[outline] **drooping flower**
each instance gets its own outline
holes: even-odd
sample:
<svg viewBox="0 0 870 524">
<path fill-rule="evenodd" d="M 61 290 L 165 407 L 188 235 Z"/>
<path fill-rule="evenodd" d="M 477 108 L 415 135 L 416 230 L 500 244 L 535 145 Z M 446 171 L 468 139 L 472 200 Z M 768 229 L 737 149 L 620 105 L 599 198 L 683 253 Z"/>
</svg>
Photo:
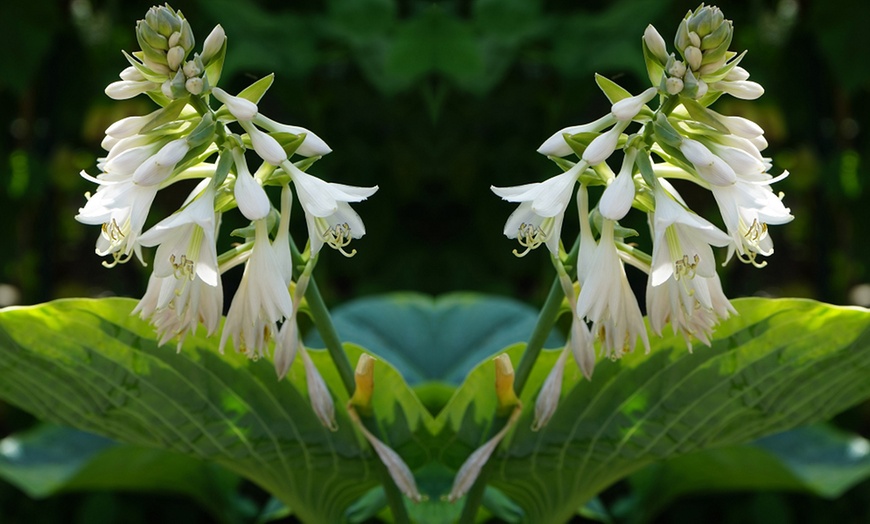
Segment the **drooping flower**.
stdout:
<svg viewBox="0 0 870 524">
<path fill-rule="evenodd" d="M 581 161 L 565 172 L 542 182 L 510 187 L 490 187 L 495 194 L 510 202 L 519 202 L 520 206 L 508 217 L 503 233 L 509 238 L 516 238 L 526 250 L 520 253 L 515 250 L 516 256 L 522 256 L 544 243 L 553 255 L 558 253 L 561 228 L 565 211 L 573 193 L 574 185 L 587 166 L 585 162 Z"/>
<path fill-rule="evenodd" d="M 647 351 L 649 351 L 649 342 L 640 309 L 628 282 L 623 263 L 619 256 L 614 239 L 615 221 L 604 219 L 600 237 L 591 262 L 591 266 L 582 286 L 577 302 L 577 315 L 592 322 L 592 333 L 602 339 L 602 346 L 609 358 L 619 358 L 625 353 L 632 351 L 638 338 L 642 341 Z"/>
<path fill-rule="evenodd" d="M 297 195 L 305 213 L 312 256 L 316 255 L 325 243 L 347 256 L 352 256 L 355 251 L 349 253 L 343 249 L 354 239 L 361 238 L 365 233 L 365 228 L 359 215 L 350 207 L 349 203 L 363 201 L 378 191 L 378 186 L 366 188 L 326 182 L 302 171 L 291 162 L 285 161 L 280 165 L 293 180 Z"/>
<path fill-rule="evenodd" d="M 265 219 L 255 220 L 255 240 L 240 283 L 229 309 L 220 342 L 221 353 L 230 337 L 237 351 L 244 351 L 249 358 L 258 358 L 266 355 L 266 344 L 270 338 L 278 333 L 277 324 L 292 315 L 293 307 L 292 300 L 272 245 L 269 238 Z"/>
<path fill-rule="evenodd" d="M 683 335 L 691 350 L 691 335 L 709 345 L 709 338 L 719 321 L 728 317 L 734 310 L 722 291 L 711 246 L 723 247 L 729 244 L 731 239 L 711 223 L 688 210 L 677 192 L 663 179 L 655 189 L 655 210 L 652 217 L 653 255 L 647 290 L 647 310 L 652 331 L 661 335 L 664 324 L 670 321 L 674 332 Z"/>
</svg>

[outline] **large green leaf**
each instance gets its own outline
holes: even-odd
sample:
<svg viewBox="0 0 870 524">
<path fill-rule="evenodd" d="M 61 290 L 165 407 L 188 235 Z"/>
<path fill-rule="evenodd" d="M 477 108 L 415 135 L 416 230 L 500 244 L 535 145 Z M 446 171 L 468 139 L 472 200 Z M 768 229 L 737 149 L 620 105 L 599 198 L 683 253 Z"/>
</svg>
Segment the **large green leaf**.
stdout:
<svg viewBox="0 0 870 524">
<path fill-rule="evenodd" d="M 189 337 L 179 355 L 173 347 L 157 347 L 151 327 L 129 313 L 135 302 L 126 298 L 95 300 L 64 300 L 38 306 L 6 309 L 0 315 L 0 396 L 45 420 L 61 423 L 136 445 L 163 448 L 215 462 L 254 481 L 283 500 L 305 522 L 332 522 L 340 520 L 345 507 L 380 482 L 374 456 L 341 408 L 348 398 L 327 355 L 313 352 L 312 356 L 336 398 L 339 431 L 332 432 L 322 426 L 311 411 L 301 362 L 295 362 L 285 381 L 277 381 L 271 362 L 252 363 L 237 353 L 217 354 L 214 341 L 197 336 Z M 405 410 L 426 413 L 395 372 L 382 362 L 377 370 L 380 381 L 390 384 L 392 400 L 378 394 L 377 404 L 391 420 L 401 417 L 384 439 L 405 452 L 411 449 L 402 439 L 410 434 L 404 423 L 416 417 Z M 361 350 L 348 346 L 350 357 L 355 360 Z"/>
<path fill-rule="evenodd" d="M 870 477 L 870 440 L 826 425 L 799 428 L 765 437 L 751 443 L 694 453 L 649 466 L 629 477 L 634 496 L 624 512 L 631 522 L 647 522 L 676 498 L 693 493 L 718 491 L 759 490 L 792 490 L 805 491 L 827 498 L 836 498 L 857 483 Z"/>
<path fill-rule="evenodd" d="M 531 430 L 533 398 L 556 357 L 554 352 L 547 352 L 539 359 L 523 397 L 527 407 L 515 430 L 493 460 L 491 482 L 521 505 L 529 522 L 562 522 L 570 518 L 582 504 L 613 482 L 654 461 L 698 451 L 745 443 L 763 436 L 830 417 L 870 396 L 870 313 L 863 309 L 834 307 L 806 300 L 777 300 L 747 299 L 734 301 L 740 314 L 723 323 L 717 331 L 711 348 L 697 347 L 691 355 L 680 337 L 671 336 L 653 341 L 651 355 L 632 354 L 615 364 L 600 362 L 591 383 L 580 379 L 577 373 L 567 372 L 560 407 L 547 427 L 536 433 Z"/>
<path fill-rule="evenodd" d="M 331 313 L 337 330 L 344 340 L 358 344 L 387 360 L 401 372 L 407 382 L 413 385 L 427 381 L 438 381 L 458 385 L 473 367 L 486 358 L 495 354 L 508 345 L 527 340 L 534 327 L 537 317 L 537 311 L 525 304 L 511 299 L 468 293 L 453 293 L 435 298 L 417 293 L 397 293 L 351 301 L 337 308 Z M 549 347 L 563 346 L 565 340 L 555 331 L 547 341 Z M 314 331 L 307 342 L 314 347 L 319 347 L 322 343 Z"/>
<path fill-rule="evenodd" d="M 234 503 L 239 499 L 235 490 L 240 478 L 213 463 L 200 461 L 185 455 L 145 447 L 122 444 L 94 434 L 56 425 L 44 424 L 18 434 L 9 436 L 0 441 L 0 477 L 13 484 L 33 498 L 44 498 L 60 492 L 91 490 L 119 490 L 173 492 L 192 497 L 216 518 L 224 522 L 235 522 L 242 516 Z"/>
</svg>

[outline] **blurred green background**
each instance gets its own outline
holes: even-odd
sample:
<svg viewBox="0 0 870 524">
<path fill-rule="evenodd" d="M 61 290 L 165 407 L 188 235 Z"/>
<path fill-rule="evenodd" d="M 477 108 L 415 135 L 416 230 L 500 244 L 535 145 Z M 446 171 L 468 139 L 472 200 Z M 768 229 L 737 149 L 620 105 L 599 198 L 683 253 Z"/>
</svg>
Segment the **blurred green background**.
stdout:
<svg viewBox="0 0 870 524">
<path fill-rule="evenodd" d="M 335 150 L 311 169 L 326 180 L 356 185 L 380 185 L 379 193 L 357 207 L 368 228 L 353 260 L 325 251 L 316 273 L 330 305 L 365 295 L 402 290 L 439 294 L 458 289 L 494 293 L 540 305 L 552 279 L 552 268 L 544 248 L 518 260 L 510 252 L 516 245 L 501 234 L 505 220 L 515 206 L 498 200 L 488 188 L 544 180 L 559 169 L 534 151 L 544 139 L 562 127 L 591 121 L 610 109 L 593 82 L 593 72 L 603 73 L 636 94 L 646 86 L 639 40 L 647 23 L 653 23 L 669 42 L 681 17 L 698 4 L 681 0 L 570 1 L 514 0 L 399 1 L 391 0 L 183 0 L 170 5 L 185 12 L 200 43 L 216 23 L 222 23 L 230 40 L 222 87 L 234 93 L 265 74 L 276 72 L 275 84 L 259 106 L 270 118 L 313 129 Z M 93 175 L 104 129 L 120 117 L 152 111 L 154 105 L 144 97 L 116 103 L 102 92 L 127 64 L 119 50 L 135 50 L 134 25 L 151 3 L 115 0 L 8 1 L 0 21 L 0 214 L 4 236 L 0 254 L 0 305 L 29 304 L 70 296 L 142 295 L 149 270 L 133 262 L 108 271 L 92 248 L 99 231 L 72 220 L 92 185 L 77 175 L 83 168 Z M 736 29 L 732 50 L 750 49 L 742 64 L 767 91 L 753 103 L 723 97 L 713 108 L 750 118 L 765 127 L 776 174 L 787 168 L 792 176 L 777 185 L 796 218 L 789 226 L 771 228 L 777 250 L 763 271 L 733 261 L 721 271 L 727 295 L 800 296 L 841 304 L 870 305 L 870 247 L 861 228 L 870 223 L 870 192 L 866 188 L 870 136 L 863 127 L 870 116 L 870 47 L 855 45 L 870 18 L 870 3 L 863 0 L 758 0 L 720 5 Z M 783 493 L 721 495 L 684 499 L 659 517 L 661 522 L 870 522 L 870 483 L 864 482 L 836 502 Z M 60 496 L 35 503 L 9 485 L 0 485 L 0 522 L 208 522 L 211 518 L 193 503 L 180 498 L 108 493 Z M 33 424 L 29 416 L 0 403 L 0 438 Z M 159 195 L 148 224 L 171 212 L 186 195 L 186 186 Z M 838 424 L 870 436 L 870 407 L 863 406 L 841 416 Z M 685 195 L 698 212 L 720 223 L 712 198 L 698 190 Z M 578 230 L 576 211 L 569 210 L 562 238 L 572 239 Z M 242 224 L 235 213 L 225 216 L 223 232 Z M 612 501 L 628 488 L 616 485 L 603 499 Z M 304 220 L 294 216 L 296 237 L 304 239 Z M 241 276 L 238 270 L 224 277 L 231 288 Z M 625 224 L 644 231 L 644 217 Z M 246 485 L 253 500 L 263 500 L 263 494 Z M 643 276 L 632 274 L 637 290 L 643 290 Z"/>
</svg>

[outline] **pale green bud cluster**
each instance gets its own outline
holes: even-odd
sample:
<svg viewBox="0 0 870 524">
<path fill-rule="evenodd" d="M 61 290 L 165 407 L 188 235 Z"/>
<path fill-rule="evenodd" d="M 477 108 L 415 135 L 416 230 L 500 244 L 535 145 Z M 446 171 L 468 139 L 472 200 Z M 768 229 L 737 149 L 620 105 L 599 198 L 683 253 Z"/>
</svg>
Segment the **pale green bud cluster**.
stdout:
<svg viewBox="0 0 870 524">
<path fill-rule="evenodd" d="M 733 81 L 744 82 L 749 75 L 736 66 L 744 56 L 727 50 L 732 41 L 733 31 L 732 21 L 726 19 L 719 7 L 702 5 L 695 10 L 688 12 L 679 25 L 674 41 L 676 52 L 668 54 L 664 40 L 652 25 L 648 26 L 643 38 L 645 59 L 650 80 L 661 92 L 699 100 L 709 94 L 711 98 L 725 92 L 746 99 L 758 98 L 763 91 L 753 85 L 729 85 Z"/>
<path fill-rule="evenodd" d="M 150 8 L 144 19 L 137 22 L 136 35 L 140 50 L 126 55 L 133 69 L 122 80 L 127 81 L 122 91 L 120 83 L 113 84 L 106 92 L 114 98 L 127 98 L 128 93 L 149 93 L 152 97 L 161 96 L 169 100 L 177 100 L 190 94 L 197 95 L 208 93 L 211 87 L 217 84 L 225 54 L 225 33 L 218 24 L 206 40 L 201 54 L 194 52 L 195 40 L 190 24 L 180 11 L 175 11 L 167 4 Z"/>
</svg>

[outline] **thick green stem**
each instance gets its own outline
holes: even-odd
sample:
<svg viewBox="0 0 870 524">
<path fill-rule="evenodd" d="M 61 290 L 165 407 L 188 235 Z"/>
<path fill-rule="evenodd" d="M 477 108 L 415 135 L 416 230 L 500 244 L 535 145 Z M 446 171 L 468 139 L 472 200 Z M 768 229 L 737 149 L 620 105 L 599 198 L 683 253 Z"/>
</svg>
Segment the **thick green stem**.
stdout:
<svg viewBox="0 0 870 524">
<path fill-rule="evenodd" d="M 561 279 L 558 275 L 554 280 L 547 298 L 538 316 L 538 320 L 515 372 L 514 388 L 516 395 L 520 396 L 538 357 L 558 317 L 564 295 Z M 478 510 L 482 502 L 491 468 L 491 461 L 483 466 L 474 484 L 467 494 L 459 522 L 461 524 L 471 524 L 475 522 Z M 575 266 L 581 245 L 579 236 L 563 262 L 563 266 Z M 508 421 L 508 417 L 498 417 L 493 423 L 490 436 L 501 430 Z"/>
<path fill-rule="evenodd" d="M 312 319 L 322 338 L 349 395 L 353 394 L 355 387 L 353 368 L 343 348 L 341 341 L 333 324 L 313 276 L 310 280 L 305 294 Z"/>
<path fill-rule="evenodd" d="M 303 274 L 307 274 L 308 282 L 305 294 L 312 319 L 321 336 L 341 378 L 349 396 L 353 395 L 355 388 L 354 370 L 347 356 L 316 283 L 311 273 L 313 266 L 306 263 L 291 237 L 289 241 L 293 260 L 295 265 L 306 265 Z M 393 515 L 394 521 L 398 524 L 411 524 L 404 502 L 404 497 L 387 470 L 386 466 L 378 460 L 379 468 L 388 504 Z M 378 435 L 378 429 L 373 417 L 361 417 L 362 422 L 373 434 Z"/>
<path fill-rule="evenodd" d="M 557 319 L 564 294 L 559 275 L 554 280 L 546 300 L 538 316 L 538 320 L 515 372 L 514 390 L 519 398 L 543 346 Z M 579 236 L 563 263 L 567 266 L 572 266 L 576 264 L 580 246 Z"/>
</svg>

